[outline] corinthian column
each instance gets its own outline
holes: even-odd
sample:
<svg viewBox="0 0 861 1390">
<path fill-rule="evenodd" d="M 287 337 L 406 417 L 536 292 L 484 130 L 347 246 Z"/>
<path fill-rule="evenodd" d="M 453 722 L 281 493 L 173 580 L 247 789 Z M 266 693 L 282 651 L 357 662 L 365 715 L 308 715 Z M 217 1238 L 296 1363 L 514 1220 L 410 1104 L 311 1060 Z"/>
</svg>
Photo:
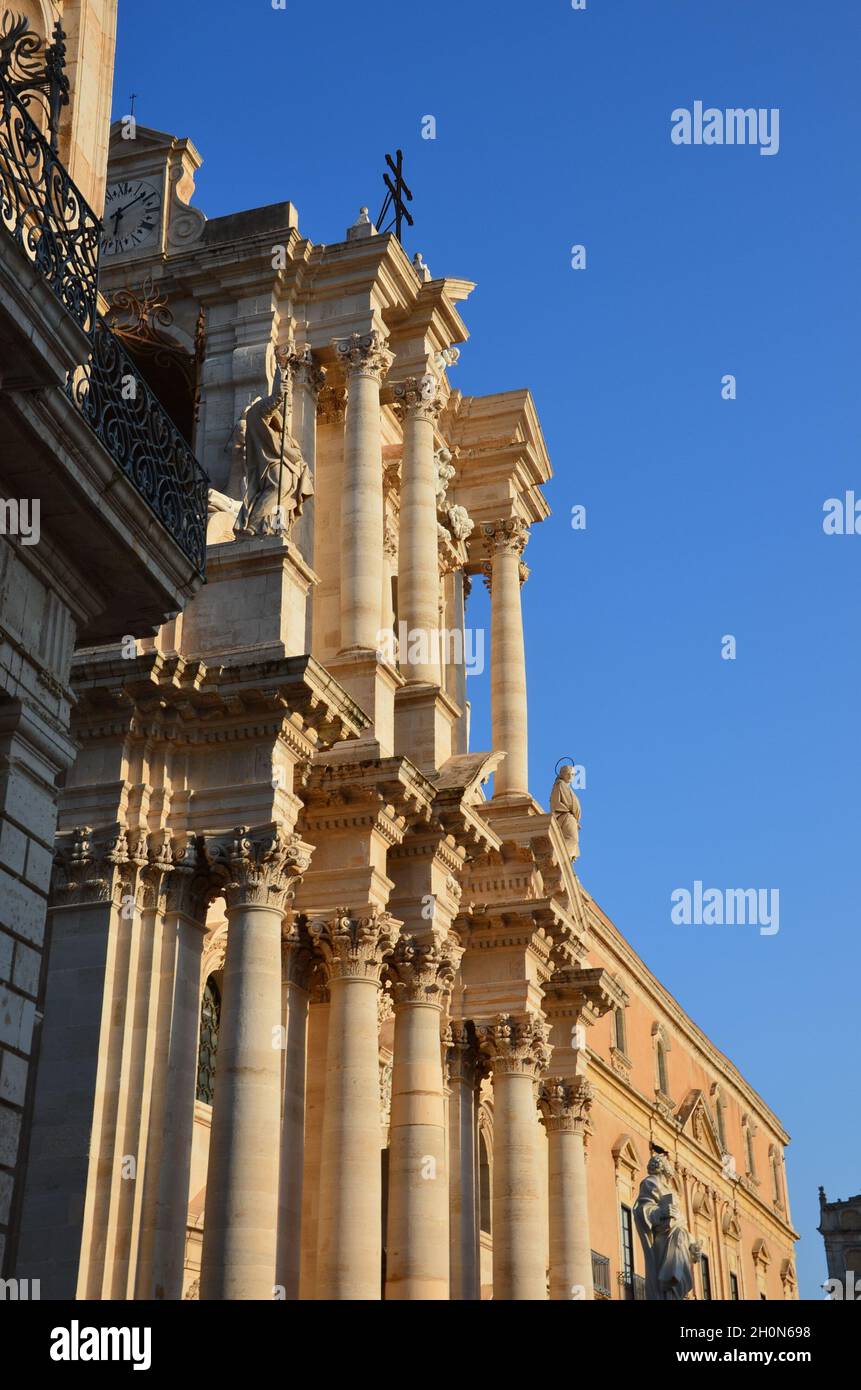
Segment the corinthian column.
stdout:
<svg viewBox="0 0 861 1390">
<path fill-rule="evenodd" d="M 554 1077 L 544 1080 L 539 1095 L 539 1105 L 548 1137 L 550 1264 L 550 1300 L 593 1299 L 593 1292 L 587 1187 L 585 1145 L 593 1093 L 590 1084 L 581 1077 Z"/>
<path fill-rule="evenodd" d="M 309 987 L 313 961 L 307 932 L 290 919 L 284 923 L 282 946 L 282 1045 L 283 1049 L 281 1155 L 276 1283 L 283 1288 L 286 1301 L 299 1299 L 305 1110 L 306 1047 L 309 1009 Z"/>
<path fill-rule="evenodd" d="M 380 624 L 383 554 L 383 487 L 380 400 L 380 384 L 394 358 L 377 330 L 365 335 L 355 334 L 334 344 L 345 373 L 348 395 L 345 428 L 343 489 L 341 503 L 341 652 L 356 650 L 376 651 Z"/>
<path fill-rule="evenodd" d="M 402 673 L 410 683 L 440 684 L 439 628 L 440 580 L 439 576 L 434 449 L 434 425 L 441 406 L 436 378 L 429 374 L 419 378 L 412 377 L 394 387 L 396 405 L 403 427 L 398 585 L 398 618 L 407 639 L 401 646 L 400 661 Z"/>
<path fill-rule="evenodd" d="M 462 950 L 447 940 L 419 944 L 411 938 L 400 937 L 391 959 L 395 1014 L 389 1166 L 386 1299 L 391 1300 L 447 1300 L 449 1296 L 449 1193 L 441 1039 L 442 1012 Z"/>
<path fill-rule="evenodd" d="M 200 1289 L 201 1300 L 271 1299 L 274 1293 L 278 1218 L 280 1100 L 281 1086 L 281 926 L 288 899 L 310 859 L 310 848 L 274 825 L 254 833 L 241 826 L 230 840 L 215 847 L 212 859 L 226 877 L 223 890 L 227 905 L 228 933 L 218 1053 L 218 1077 L 215 1089 L 208 1165 Z"/>
<path fill-rule="evenodd" d="M 491 672 L 492 740 L 494 748 L 505 752 L 506 756 L 494 778 L 494 797 L 528 794 L 528 731 L 525 657 L 520 589 L 521 583 L 521 557 L 528 538 L 528 526 L 521 518 L 512 517 L 483 526 L 485 547 L 489 555 L 492 617 L 491 634 Z"/>
<path fill-rule="evenodd" d="M 393 918 L 377 909 L 356 920 L 345 908 L 330 919 L 315 922 L 310 929 L 326 964 L 330 995 L 325 1098 L 317 1218 L 316 1300 L 378 1301 L 381 1296 L 381 1143 L 377 999 L 383 966 L 395 947 L 399 928 Z"/>
<path fill-rule="evenodd" d="M 535 1085 L 550 1058 L 545 1021 L 531 1014 L 517 1018 L 503 1015 L 493 1024 L 479 1030 L 482 1047 L 491 1062 L 494 1103 L 494 1153 L 492 1207 L 493 1233 L 493 1300 L 546 1300 L 546 1278 L 541 1210 L 541 1184 L 537 1156 L 538 1117 L 535 1099 Z"/>
</svg>

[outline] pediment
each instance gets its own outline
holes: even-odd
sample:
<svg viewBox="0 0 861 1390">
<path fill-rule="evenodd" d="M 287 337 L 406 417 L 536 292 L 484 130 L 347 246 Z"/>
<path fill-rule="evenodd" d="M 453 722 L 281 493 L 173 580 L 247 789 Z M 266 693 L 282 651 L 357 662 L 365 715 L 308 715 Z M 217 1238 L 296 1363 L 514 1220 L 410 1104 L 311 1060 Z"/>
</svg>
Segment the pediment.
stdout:
<svg viewBox="0 0 861 1390">
<path fill-rule="evenodd" d="M 729 1238 L 739 1241 L 741 1238 L 741 1229 L 740 1224 L 736 1210 L 732 1207 L 727 1205 L 722 1218 L 721 1225 L 723 1233 Z"/>
<path fill-rule="evenodd" d="M 720 1165 L 723 1161 L 723 1153 L 717 1132 L 705 1099 L 704 1092 L 700 1089 L 691 1089 L 677 1112 L 677 1119 L 683 1131 L 710 1154 Z"/>
<path fill-rule="evenodd" d="M 619 1136 L 612 1148 L 612 1154 L 617 1167 L 621 1165 L 630 1169 L 633 1173 L 639 1171 L 643 1166 L 634 1141 L 631 1135 L 626 1133 Z"/>
<path fill-rule="evenodd" d="M 771 1259 L 771 1255 L 764 1239 L 760 1238 L 755 1241 L 752 1252 L 753 1260 L 755 1264 L 760 1263 L 767 1267 L 770 1263 Z"/>
</svg>

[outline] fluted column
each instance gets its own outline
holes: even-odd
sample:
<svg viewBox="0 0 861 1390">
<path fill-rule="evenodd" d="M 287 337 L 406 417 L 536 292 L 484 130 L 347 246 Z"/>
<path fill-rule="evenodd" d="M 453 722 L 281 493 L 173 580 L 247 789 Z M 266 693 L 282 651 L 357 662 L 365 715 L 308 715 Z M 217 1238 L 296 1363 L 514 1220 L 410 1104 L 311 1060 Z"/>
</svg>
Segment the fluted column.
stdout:
<svg viewBox="0 0 861 1390">
<path fill-rule="evenodd" d="M 480 1265 L 477 1144 L 477 1095 L 482 1059 L 464 1021 L 452 1020 L 446 1033 L 449 1089 L 450 1207 L 450 1297 L 452 1301 L 476 1301 L 480 1299 Z"/>
<path fill-rule="evenodd" d="M 305 1106 L 306 1048 L 309 1007 L 309 987 L 313 958 L 307 933 L 288 913 L 282 932 L 282 1115 L 276 1284 L 282 1288 L 287 1301 L 299 1298 Z"/>
<path fill-rule="evenodd" d="M 446 939 L 420 943 L 411 938 L 400 937 L 390 962 L 394 999 L 395 1023 L 389 1151 L 386 1300 L 449 1300 L 449 1193 L 441 1039 L 442 1012 L 462 950 Z"/>
<path fill-rule="evenodd" d="M 588 1115 L 593 1095 L 591 1085 L 583 1077 L 550 1077 L 541 1084 L 539 1106 L 548 1137 L 550 1267 L 550 1300 L 593 1299 L 593 1294 L 585 1145 L 589 1127 Z"/>
<path fill-rule="evenodd" d="M 371 1301 L 381 1298 L 381 1144 L 377 999 L 383 966 L 394 948 L 399 928 L 392 917 L 376 909 L 357 919 L 345 908 L 331 918 L 312 923 L 311 932 L 323 956 L 328 975 L 331 1000 L 326 1065 L 327 1074 L 320 1171 L 315 1296 L 318 1300 Z"/>
<path fill-rule="evenodd" d="M 546 1300 L 545 1246 L 541 1217 L 541 1184 L 537 1161 L 537 1135 L 538 1117 L 534 1086 L 549 1061 L 548 1030 L 543 1020 L 533 1014 L 518 1017 L 500 1016 L 494 1023 L 479 1030 L 482 1047 L 491 1062 L 494 1105 L 493 1222 L 493 1300 Z"/>
<path fill-rule="evenodd" d="M 383 484 L 381 430 L 380 385 L 393 359 L 377 330 L 365 335 L 354 334 L 348 338 L 335 341 L 336 352 L 345 372 L 348 396 L 345 425 L 343 489 L 341 503 L 341 652 L 356 650 L 376 651 L 378 643 L 383 555 Z"/>
<path fill-rule="evenodd" d="M 434 427 L 441 406 L 437 380 L 432 374 L 420 378 L 412 377 L 394 387 L 395 402 L 403 427 L 403 454 L 401 470 L 398 606 L 399 627 L 408 640 L 401 643 L 400 664 L 402 673 L 410 683 L 440 684 L 439 631 L 440 582 L 438 554 Z"/>
<path fill-rule="evenodd" d="M 492 740 L 494 748 L 506 752 L 506 757 L 494 777 L 494 797 L 528 794 L 528 732 L 525 654 L 521 602 L 521 559 L 528 537 L 528 525 L 520 518 L 513 517 L 483 526 L 485 548 L 489 556 L 492 618 L 491 623 L 491 688 Z"/>
<path fill-rule="evenodd" d="M 200 1289 L 201 1300 L 273 1299 L 277 1240 L 281 1071 L 281 928 L 288 897 L 309 861 L 310 848 L 275 825 L 254 833 L 241 826 L 230 840 L 216 847 L 213 860 L 225 873 L 224 894 L 227 904 L 228 936 L 207 1179 Z"/>
</svg>

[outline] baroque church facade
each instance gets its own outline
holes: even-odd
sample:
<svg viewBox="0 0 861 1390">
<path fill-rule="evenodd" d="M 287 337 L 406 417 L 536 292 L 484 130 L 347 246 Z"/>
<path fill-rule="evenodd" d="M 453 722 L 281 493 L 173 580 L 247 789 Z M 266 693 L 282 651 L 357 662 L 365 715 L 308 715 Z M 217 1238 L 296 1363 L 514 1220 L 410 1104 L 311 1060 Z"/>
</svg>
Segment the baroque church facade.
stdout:
<svg viewBox="0 0 861 1390">
<path fill-rule="evenodd" d="M 469 280 L 438 276 L 370 222 L 366 210 L 330 244 L 309 241 L 290 202 L 208 219 L 192 202 L 200 157 L 191 141 L 122 121 L 110 133 L 99 285 L 104 316 L 139 379 L 160 398 L 210 479 L 205 585 L 149 635 L 78 645 L 71 670 L 73 762 L 60 793 L 38 1076 L 30 1112 L 16 1274 L 41 1280 L 42 1297 L 94 1299 L 481 1300 L 639 1299 L 647 1290 L 634 1206 L 657 1154 L 696 1252 L 693 1298 L 789 1300 L 798 1297 L 781 1122 L 669 994 L 590 895 L 576 871 L 576 807 L 563 776 L 546 811 L 529 769 L 522 589 L 530 530 L 549 514 L 542 488 L 552 473 L 535 404 L 527 388 L 471 397 L 456 384 Z M 464 658 L 469 588 L 480 580 L 490 589 L 491 749 L 471 748 Z"/>
</svg>

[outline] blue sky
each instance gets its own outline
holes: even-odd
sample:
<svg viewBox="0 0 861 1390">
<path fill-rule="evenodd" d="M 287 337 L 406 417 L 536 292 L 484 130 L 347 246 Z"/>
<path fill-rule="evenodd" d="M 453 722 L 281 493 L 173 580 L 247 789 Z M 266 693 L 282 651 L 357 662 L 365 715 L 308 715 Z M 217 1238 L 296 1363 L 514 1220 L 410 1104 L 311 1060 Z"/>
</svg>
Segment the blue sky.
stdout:
<svg viewBox="0 0 861 1390">
<path fill-rule="evenodd" d="M 845 1197 L 861 1189 L 857 1057 L 859 997 L 858 594 L 861 536 L 825 536 L 822 503 L 860 486 L 858 366 L 858 272 L 861 9 L 855 0 L 590 0 L 582 13 L 565 0 L 439 0 L 411 11 L 399 0 L 297 4 L 276 12 L 268 0 L 120 0 L 115 116 L 125 114 L 133 90 L 141 122 L 194 139 L 204 158 L 196 201 L 210 216 L 289 198 L 298 206 L 301 231 L 319 241 L 339 241 L 363 202 L 378 210 L 384 151 L 403 147 L 417 225 L 406 249 L 421 250 L 433 271 L 479 282 L 463 313 L 472 335 L 451 378 L 467 394 L 530 386 L 537 403 L 556 476 L 546 492 L 555 514 L 532 534 L 526 589 L 532 790 L 546 801 L 557 757 L 568 753 L 586 767 L 580 870 L 584 882 L 671 991 L 774 1108 L 792 1135 L 788 1164 L 802 1296 L 815 1297 L 825 1275 L 816 1186 Z M 780 932 L 671 924 L 670 892 L 700 879 L 708 886 L 780 888 Z M 749 147 L 673 145 L 671 112 L 701 99 L 707 106 L 780 108 L 780 151 L 770 158 Z M 486 679 L 472 682 L 474 747 L 490 746 Z M 570 247 L 587 246 L 587 269 L 571 270 Z M 586 531 L 571 530 L 571 506 L 587 506 Z M 724 373 L 737 376 L 737 400 L 720 398 Z M 421 139 L 421 118 L 436 116 L 437 139 Z M 737 638 L 736 660 L 720 658 L 724 634 Z M 485 598 L 477 584 L 471 621 L 481 623 Z"/>
</svg>

